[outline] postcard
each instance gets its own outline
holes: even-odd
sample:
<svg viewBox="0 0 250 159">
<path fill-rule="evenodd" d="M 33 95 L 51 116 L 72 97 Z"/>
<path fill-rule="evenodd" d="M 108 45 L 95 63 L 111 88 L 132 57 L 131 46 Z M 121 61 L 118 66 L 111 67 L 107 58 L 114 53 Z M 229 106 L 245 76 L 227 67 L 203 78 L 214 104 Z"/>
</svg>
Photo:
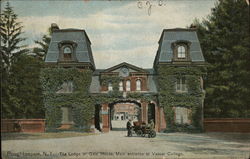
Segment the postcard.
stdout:
<svg viewBox="0 0 250 159">
<path fill-rule="evenodd" d="M 26 0 L 3 0 L 1 4 L 1 130 L 2 159 L 134 159 L 211 159 L 250 159 L 250 111 L 249 102 L 250 88 L 249 84 L 250 32 L 250 9 L 249 0 L 115 0 L 52 0 L 48 1 Z"/>
</svg>

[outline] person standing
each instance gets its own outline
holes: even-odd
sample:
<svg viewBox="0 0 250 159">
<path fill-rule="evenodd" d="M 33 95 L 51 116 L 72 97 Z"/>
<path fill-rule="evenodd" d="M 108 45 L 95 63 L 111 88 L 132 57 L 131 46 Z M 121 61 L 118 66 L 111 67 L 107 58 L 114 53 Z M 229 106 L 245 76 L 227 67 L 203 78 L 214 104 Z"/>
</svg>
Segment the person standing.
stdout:
<svg viewBox="0 0 250 159">
<path fill-rule="evenodd" d="M 154 130 L 155 125 L 154 124 L 154 120 L 152 118 L 150 121 L 149 128 L 150 126 L 150 130 Z"/>
<path fill-rule="evenodd" d="M 127 135 L 128 137 L 132 136 L 132 126 L 131 119 L 128 120 L 130 121 L 128 121 L 126 126 L 127 128 Z"/>
</svg>

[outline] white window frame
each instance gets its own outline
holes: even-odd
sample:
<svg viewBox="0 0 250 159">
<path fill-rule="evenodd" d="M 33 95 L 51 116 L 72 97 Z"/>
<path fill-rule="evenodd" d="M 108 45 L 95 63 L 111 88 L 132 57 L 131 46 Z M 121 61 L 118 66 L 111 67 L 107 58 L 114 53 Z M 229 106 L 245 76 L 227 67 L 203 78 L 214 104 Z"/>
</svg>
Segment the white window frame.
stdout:
<svg viewBox="0 0 250 159">
<path fill-rule="evenodd" d="M 141 91 L 141 85 L 142 83 L 140 79 L 137 79 L 136 82 L 136 91 Z"/>
<path fill-rule="evenodd" d="M 181 45 L 180 45 L 178 46 L 177 47 L 177 58 L 186 58 L 186 50 L 185 46 Z"/>
<path fill-rule="evenodd" d="M 175 107 L 175 123 L 180 124 L 188 124 L 189 122 L 188 117 L 189 113 L 189 109 L 184 107 Z"/>
<path fill-rule="evenodd" d="M 176 92 L 187 92 L 187 88 L 186 79 L 185 77 L 178 77 L 176 80 Z"/>
<path fill-rule="evenodd" d="M 123 81 L 120 81 L 119 84 L 119 91 L 123 91 Z"/>
<path fill-rule="evenodd" d="M 108 91 L 113 91 L 112 83 L 110 81 L 108 84 Z"/>
<path fill-rule="evenodd" d="M 132 81 L 128 80 L 126 82 L 126 91 L 131 91 L 131 82 Z"/>
</svg>

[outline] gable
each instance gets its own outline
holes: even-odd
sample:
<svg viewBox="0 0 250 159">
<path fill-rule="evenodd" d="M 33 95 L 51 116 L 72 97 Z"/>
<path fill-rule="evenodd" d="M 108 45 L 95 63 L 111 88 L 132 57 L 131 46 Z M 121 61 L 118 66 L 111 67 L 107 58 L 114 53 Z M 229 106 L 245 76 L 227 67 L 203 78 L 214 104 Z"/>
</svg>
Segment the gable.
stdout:
<svg viewBox="0 0 250 159">
<path fill-rule="evenodd" d="M 129 73 L 133 72 L 144 73 L 149 73 L 148 71 L 144 69 L 128 63 L 124 62 L 123 63 L 116 65 L 107 69 L 101 72 L 106 73 L 120 73 L 126 70 L 124 69 L 126 68 Z"/>
</svg>

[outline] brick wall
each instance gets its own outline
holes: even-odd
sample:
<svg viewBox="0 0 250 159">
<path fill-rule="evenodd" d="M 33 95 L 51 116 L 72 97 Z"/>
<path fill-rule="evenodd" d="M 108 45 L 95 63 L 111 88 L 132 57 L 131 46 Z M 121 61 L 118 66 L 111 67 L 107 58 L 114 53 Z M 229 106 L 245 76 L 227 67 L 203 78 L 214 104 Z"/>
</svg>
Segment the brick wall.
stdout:
<svg viewBox="0 0 250 159">
<path fill-rule="evenodd" d="M 45 132 L 45 119 L 1 119 L 1 132 Z"/>
<path fill-rule="evenodd" d="M 204 128 L 205 132 L 237 132 L 246 133 L 250 133 L 250 118 L 243 119 L 237 118 L 205 118 L 204 121 Z"/>
</svg>

